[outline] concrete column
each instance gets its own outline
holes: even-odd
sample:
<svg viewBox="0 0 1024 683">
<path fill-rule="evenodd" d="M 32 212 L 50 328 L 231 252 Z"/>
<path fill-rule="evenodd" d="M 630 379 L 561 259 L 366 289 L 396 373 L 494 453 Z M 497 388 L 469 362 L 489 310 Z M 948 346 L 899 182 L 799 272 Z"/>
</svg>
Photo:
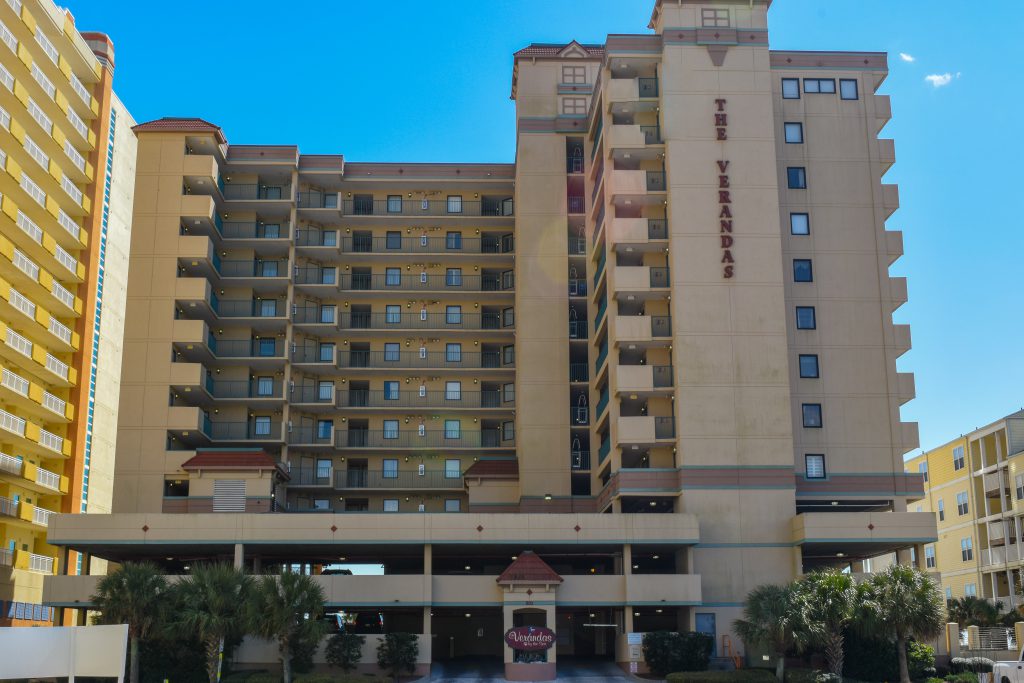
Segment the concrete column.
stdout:
<svg viewBox="0 0 1024 683">
<path fill-rule="evenodd" d="M 624 544 L 622 550 L 623 550 L 622 559 L 623 574 L 628 575 L 632 574 L 632 568 L 633 564 L 632 557 L 632 548 L 631 544 Z"/>
<path fill-rule="evenodd" d="M 947 650 L 950 657 L 958 657 L 960 654 L 960 642 L 959 635 L 960 633 L 959 624 L 952 622 L 945 625 Z"/>
<path fill-rule="evenodd" d="M 802 550 L 800 546 L 794 546 L 791 551 L 792 554 L 793 570 L 794 579 L 804 575 L 802 557 Z"/>
<path fill-rule="evenodd" d="M 432 608 L 426 605 L 423 609 L 423 623 L 422 632 L 427 643 L 432 642 L 431 636 L 432 632 L 432 623 L 431 612 Z"/>
<path fill-rule="evenodd" d="M 690 546 L 686 546 L 675 551 L 676 572 L 679 574 L 686 574 L 690 573 L 690 556 L 691 548 Z"/>
<path fill-rule="evenodd" d="M 58 560 L 58 574 L 66 576 L 69 572 L 69 561 L 70 551 L 66 546 L 59 549 Z"/>
<path fill-rule="evenodd" d="M 978 626 L 970 626 L 967 628 L 968 636 L 968 645 L 969 649 L 974 650 L 980 649 L 980 630 Z"/>
<path fill-rule="evenodd" d="M 262 574 L 262 560 L 261 556 L 256 555 L 253 559 L 253 574 L 258 575 Z"/>
<path fill-rule="evenodd" d="M 627 634 L 633 632 L 634 628 L 634 623 L 633 608 L 628 605 L 624 607 L 623 615 L 624 613 L 624 630 Z"/>
<path fill-rule="evenodd" d="M 904 548 L 897 550 L 896 559 L 897 564 L 905 566 L 911 566 L 911 553 L 909 548 Z"/>
<path fill-rule="evenodd" d="M 236 543 L 234 546 L 234 567 L 237 569 L 242 569 L 244 564 L 244 545 L 240 543 Z"/>
<path fill-rule="evenodd" d="M 432 575 L 432 544 L 425 544 L 423 548 L 423 575 Z"/>
<path fill-rule="evenodd" d="M 85 576 L 90 575 L 91 571 L 91 563 L 92 557 L 90 553 L 81 553 L 82 560 L 81 565 L 81 575 Z"/>
</svg>

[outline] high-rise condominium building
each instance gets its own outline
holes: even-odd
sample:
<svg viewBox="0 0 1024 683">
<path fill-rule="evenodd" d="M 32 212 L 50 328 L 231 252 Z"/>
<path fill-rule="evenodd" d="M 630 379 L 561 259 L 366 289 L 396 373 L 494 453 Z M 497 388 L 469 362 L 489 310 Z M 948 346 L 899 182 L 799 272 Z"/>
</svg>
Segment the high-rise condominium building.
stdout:
<svg viewBox="0 0 1024 683">
<path fill-rule="evenodd" d="M 162 119 L 138 126 L 139 148 L 113 515 L 55 521 L 50 541 L 110 561 L 151 558 L 175 575 L 197 562 L 225 558 L 260 573 L 285 564 L 312 570 L 353 629 L 420 633 L 422 663 L 473 655 L 506 662 L 508 676 L 548 676 L 563 655 L 637 662 L 639 632 L 683 628 L 714 634 L 718 656 L 741 655 L 730 629 L 750 588 L 834 564 L 860 571 L 862 559 L 935 541 L 933 516 L 907 511 L 907 499 L 921 496 L 922 478 L 904 474 L 902 455 L 917 445 L 916 425 L 900 422 L 899 407 L 913 396 L 913 376 L 896 371 L 896 359 L 910 347 L 908 328 L 892 324 L 891 313 L 906 300 L 906 283 L 887 272 L 902 251 L 901 234 L 884 229 L 897 204 L 896 188 L 881 181 L 894 159 L 892 141 L 876 138 L 890 115 L 889 98 L 875 94 L 887 74 L 885 54 L 770 51 L 765 0 L 657 1 L 648 34 L 610 36 L 604 45 L 531 45 L 515 54 L 512 82 L 518 125 L 516 165 L 365 163 L 302 154 L 293 146 L 230 146 L 219 127 L 199 119 Z M 502 633 L 517 625 L 547 626 L 558 641 L 541 665 L 503 643 Z M 61 608 L 88 604 L 93 579 L 57 576 L 48 582 L 47 603 Z M 383 576 L 343 575 L 343 566 L 383 566 Z"/>
<path fill-rule="evenodd" d="M 1024 533 L 1024 457 L 1024 411 L 1019 411 L 981 428 L 976 429 L 907 461 L 907 471 L 922 475 L 926 481 L 923 499 L 909 503 L 914 510 L 934 513 L 938 528 L 938 541 L 923 548 L 925 567 L 940 574 L 946 598 L 980 597 L 1001 602 L 1007 610 L 1024 606 L 1024 555 L 1022 548 Z"/>
<path fill-rule="evenodd" d="M 115 56 L 110 40 L 101 33 L 79 33 L 71 15 L 48 0 L 6 0 L 0 4 L 0 220 L 0 568 L 0 626 L 51 624 L 51 609 L 42 605 L 43 576 L 55 573 L 57 550 L 46 542 L 46 527 L 52 513 L 110 512 L 125 300 L 135 157 L 134 121 L 111 90 Z M 71 556 L 70 574 L 80 569 L 77 556 Z"/>
</svg>

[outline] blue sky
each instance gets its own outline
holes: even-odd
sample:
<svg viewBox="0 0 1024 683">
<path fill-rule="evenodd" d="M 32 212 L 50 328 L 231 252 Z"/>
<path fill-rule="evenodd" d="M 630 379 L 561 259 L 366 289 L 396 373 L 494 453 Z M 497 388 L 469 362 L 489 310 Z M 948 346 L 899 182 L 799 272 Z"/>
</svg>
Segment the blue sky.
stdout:
<svg viewBox="0 0 1024 683">
<path fill-rule="evenodd" d="M 531 42 L 602 42 L 608 33 L 644 33 L 654 0 L 415 0 L 324 2 L 193 0 L 147 3 L 122 0 L 67 0 L 80 29 L 107 31 L 116 45 L 115 89 L 139 121 L 169 116 L 201 116 L 221 125 L 232 143 L 298 144 L 304 153 L 341 153 L 356 161 L 512 161 L 514 156 L 514 108 L 510 99 L 511 53 Z M 1009 0 L 984 4 L 914 0 L 776 0 L 769 16 L 773 48 L 889 51 L 891 75 L 881 91 L 892 95 L 894 118 L 882 134 L 896 139 L 897 163 L 885 180 L 900 184 L 901 206 L 888 225 L 904 232 L 906 254 L 891 271 L 909 278 L 910 301 L 896 313 L 896 322 L 912 324 L 913 350 L 900 360 L 900 370 L 915 372 L 918 398 L 903 409 L 904 419 L 920 422 L 922 447 L 930 448 L 1024 406 L 1024 315 L 1021 289 L 1024 236 L 1015 197 L 1020 198 L 1021 113 L 1020 37 L 1024 32 L 1024 13 Z"/>
</svg>

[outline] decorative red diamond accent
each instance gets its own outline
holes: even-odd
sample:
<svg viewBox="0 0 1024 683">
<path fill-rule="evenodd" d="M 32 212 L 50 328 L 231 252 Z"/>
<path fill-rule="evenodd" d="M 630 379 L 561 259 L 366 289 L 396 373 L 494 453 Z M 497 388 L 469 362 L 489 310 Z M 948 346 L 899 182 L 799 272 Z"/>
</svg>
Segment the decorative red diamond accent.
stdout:
<svg viewBox="0 0 1024 683">
<path fill-rule="evenodd" d="M 484 528 L 482 525 L 478 525 L 476 528 L 476 529 L 478 532 L 482 532 Z"/>
<path fill-rule="evenodd" d="M 720 34 L 716 32 L 714 35 L 714 36 L 717 40 L 720 36 Z"/>
<path fill-rule="evenodd" d="M 149 528 L 148 525 L 143 525 L 141 528 L 144 533 L 147 532 L 148 532 Z"/>
<path fill-rule="evenodd" d="M 874 527 L 873 523 L 869 523 L 868 528 L 870 530 L 874 530 L 875 526 Z"/>
<path fill-rule="evenodd" d="M 333 532 L 332 533 L 337 531 L 337 529 L 336 525 L 332 525 L 329 529 Z"/>
<path fill-rule="evenodd" d="M 580 532 L 582 527 L 581 527 L 577 524 L 574 528 L 574 529 L 577 533 Z"/>
<path fill-rule="evenodd" d="M 532 589 L 528 589 L 526 592 L 528 596 L 529 595 L 532 596 L 533 594 L 533 593 Z"/>
</svg>

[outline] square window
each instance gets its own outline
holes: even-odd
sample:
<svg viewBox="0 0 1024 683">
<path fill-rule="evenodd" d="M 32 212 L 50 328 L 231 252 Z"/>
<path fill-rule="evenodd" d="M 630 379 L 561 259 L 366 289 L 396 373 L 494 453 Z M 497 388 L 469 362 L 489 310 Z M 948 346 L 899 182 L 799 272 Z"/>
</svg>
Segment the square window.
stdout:
<svg viewBox="0 0 1024 683">
<path fill-rule="evenodd" d="M 791 123 L 788 122 L 784 124 L 785 143 L 790 144 L 803 144 L 804 140 L 803 135 L 803 127 L 801 122 Z"/>
<path fill-rule="evenodd" d="M 461 401 L 461 382 L 457 381 L 450 381 L 446 382 L 445 395 L 445 400 L 452 401 Z"/>
<path fill-rule="evenodd" d="M 382 474 L 383 478 L 398 478 L 398 459 L 384 459 L 382 462 Z"/>
<path fill-rule="evenodd" d="M 402 240 L 400 231 L 387 231 L 385 242 L 386 249 L 401 249 L 401 244 Z"/>
<path fill-rule="evenodd" d="M 787 167 L 787 183 L 789 189 L 807 189 L 806 169 L 803 167 Z"/>
<path fill-rule="evenodd" d="M 447 196 L 447 212 L 450 214 L 461 214 L 463 211 L 463 205 L 462 196 L 458 195 Z"/>
<path fill-rule="evenodd" d="M 850 79 L 840 79 L 840 91 L 841 99 L 846 100 L 855 100 L 859 99 L 859 94 L 858 81 Z"/>
<path fill-rule="evenodd" d="M 256 395 L 260 397 L 268 397 L 273 395 L 273 377 L 259 377 L 257 380 Z"/>
<path fill-rule="evenodd" d="M 387 213 L 402 213 L 402 195 L 388 195 L 387 200 Z"/>
<path fill-rule="evenodd" d="M 393 286 L 401 286 L 401 268 L 386 268 L 385 277 L 385 285 L 390 287 Z"/>
<path fill-rule="evenodd" d="M 796 323 L 797 329 L 808 330 L 816 329 L 816 315 L 815 308 L 810 306 L 798 306 L 796 309 Z"/>
<path fill-rule="evenodd" d="M 586 66 L 562 66 L 562 83 L 569 84 L 581 84 L 586 83 Z"/>
<path fill-rule="evenodd" d="M 399 424 L 398 420 L 383 420 L 383 439 L 399 439 Z"/>
<path fill-rule="evenodd" d="M 461 306 L 456 305 L 446 307 L 446 324 L 462 324 L 462 315 Z"/>
<path fill-rule="evenodd" d="M 444 476 L 448 479 L 455 478 L 459 478 L 461 475 L 461 461 L 458 459 L 446 459 L 445 464 Z"/>
<path fill-rule="evenodd" d="M 804 428 L 822 428 L 823 424 L 822 417 L 822 408 L 821 404 L 802 404 L 802 423 Z"/>
<path fill-rule="evenodd" d="M 393 513 L 399 511 L 399 501 L 396 499 L 384 499 L 383 504 L 383 512 L 388 513 Z"/>
<path fill-rule="evenodd" d="M 448 232 L 446 235 L 446 249 L 455 250 L 460 250 L 462 247 L 462 236 L 461 232 Z"/>
<path fill-rule="evenodd" d="M 813 276 L 812 261 L 809 259 L 793 259 L 793 272 L 794 282 L 813 282 Z"/>
<path fill-rule="evenodd" d="M 459 499 L 446 499 L 444 507 L 445 512 L 460 512 L 461 507 Z"/>
<path fill-rule="evenodd" d="M 444 427 L 444 435 L 446 439 L 461 439 L 461 424 L 460 420 L 445 420 Z"/>
<path fill-rule="evenodd" d="M 1017 500 L 1024 500 L 1024 475 L 1016 475 L 1015 480 L 1015 486 L 1016 496 Z"/>
<path fill-rule="evenodd" d="M 317 436 L 318 440 L 330 440 L 332 436 L 333 424 L 333 420 L 319 420 L 317 423 Z"/>
<path fill-rule="evenodd" d="M 445 284 L 449 287 L 461 287 L 463 282 L 462 277 L 462 270 L 459 268 L 450 268 L 446 270 L 446 279 Z"/>
<path fill-rule="evenodd" d="M 462 358 L 462 353 L 461 344 L 457 343 L 448 343 L 446 345 L 445 358 L 446 362 L 452 362 L 454 363 L 461 362 Z"/>
<path fill-rule="evenodd" d="M 948 601 L 952 599 L 952 590 L 949 586 L 945 588 L 945 592 L 946 600 Z"/>
<path fill-rule="evenodd" d="M 810 231 L 809 220 L 809 214 L 805 213 L 790 213 L 791 233 L 793 235 L 809 235 Z"/>
<path fill-rule="evenodd" d="M 401 305 L 386 305 L 385 310 L 385 322 L 389 324 L 399 324 L 401 321 Z"/>
<path fill-rule="evenodd" d="M 729 27 L 729 9 L 702 8 L 702 27 L 707 28 L 724 28 Z"/>
<path fill-rule="evenodd" d="M 384 348 L 384 361 L 389 362 L 398 362 L 400 359 L 400 343 L 385 343 Z"/>
<path fill-rule="evenodd" d="M 822 454 L 807 454 L 805 457 L 805 473 L 807 479 L 823 479 L 826 477 L 825 462 L 825 456 Z"/>
<path fill-rule="evenodd" d="M 587 111 L 587 102 L 586 98 L 578 97 L 566 97 L 562 99 L 562 115 L 579 116 L 586 115 Z"/>
<path fill-rule="evenodd" d="M 783 99 L 800 99 L 800 84 L 799 79 L 785 78 L 782 81 L 782 95 Z"/>
<path fill-rule="evenodd" d="M 799 370 L 801 378 L 819 378 L 819 366 L 818 355 L 814 354 L 801 354 L 799 357 Z"/>
<path fill-rule="evenodd" d="M 384 399 L 387 401 L 398 400 L 399 396 L 399 389 L 400 383 L 397 381 L 384 381 Z"/>
</svg>

